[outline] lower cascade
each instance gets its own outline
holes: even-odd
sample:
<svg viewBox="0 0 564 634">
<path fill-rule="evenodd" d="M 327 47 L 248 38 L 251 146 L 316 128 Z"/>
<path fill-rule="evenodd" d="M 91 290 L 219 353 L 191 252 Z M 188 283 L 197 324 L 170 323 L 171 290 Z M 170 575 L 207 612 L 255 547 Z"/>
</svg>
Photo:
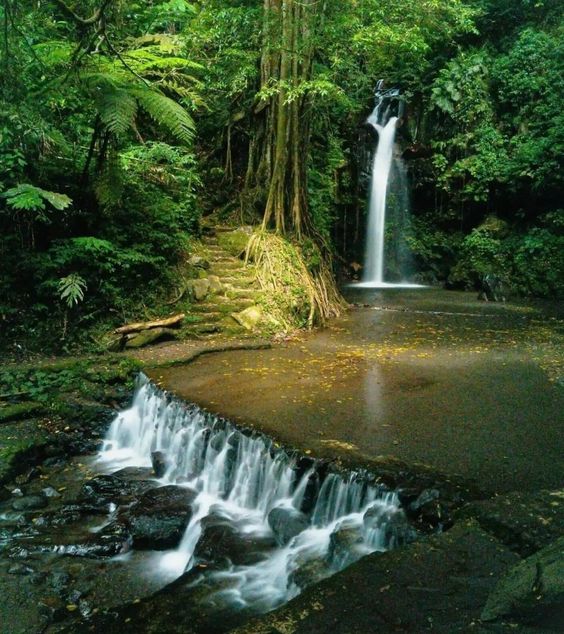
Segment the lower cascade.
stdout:
<svg viewBox="0 0 564 634">
<path fill-rule="evenodd" d="M 328 465 L 280 448 L 272 440 L 254 431 L 240 430 L 227 421 L 203 410 L 196 405 L 183 403 L 159 389 L 145 375 L 140 375 L 132 406 L 117 415 L 109 430 L 98 459 L 104 470 L 110 472 L 127 467 L 150 467 L 157 460 L 161 469 L 156 486 L 176 486 L 190 500 L 191 514 L 178 547 L 159 554 L 157 570 L 169 577 L 178 576 L 202 564 L 209 566 L 208 577 L 212 584 L 209 601 L 220 607 L 227 606 L 261 612 L 270 610 L 299 594 L 303 588 L 342 569 L 366 554 L 387 550 L 412 537 L 396 494 L 369 481 L 359 472 L 342 473 L 331 469 Z"/>
</svg>

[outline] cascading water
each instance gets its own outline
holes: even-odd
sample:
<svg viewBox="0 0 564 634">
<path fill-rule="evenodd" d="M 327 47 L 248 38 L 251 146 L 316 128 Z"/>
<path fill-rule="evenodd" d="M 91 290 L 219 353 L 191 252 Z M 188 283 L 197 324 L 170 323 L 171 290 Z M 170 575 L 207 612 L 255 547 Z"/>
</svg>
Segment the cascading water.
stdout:
<svg viewBox="0 0 564 634">
<path fill-rule="evenodd" d="M 195 405 L 187 405 L 170 397 L 141 375 L 131 407 L 118 415 L 112 423 L 98 460 L 110 471 L 129 466 L 150 466 L 152 451 L 165 452 L 169 463 L 160 484 L 177 484 L 196 491 L 192 516 L 178 549 L 162 553 L 159 566 L 168 574 L 180 575 L 197 564 L 197 546 L 210 516 L 219 517 L 237 530 L 243 540 L 271 540 L 272 546 L 250 565 L 228 565 L 209 574 L 219 590 L 212 595 L 214 604 L 244 608 L 259 612 L 272 609 L 296 595 L 308 584 L 330 575 L 368 553 L 393 547 L 402 537 L 397 531 L 398 519 L 405 520 L 396 494 L 376 485 L 369 484 L 356 473 L 343 474 L 329 471 L 323 475 L 314 461 L 279 450 L 269 438 L 256 433 L 245 434 L 229 423 L 202 410 Z M 297 517 L 301 523 L 290 539 L 274 541 L 273 508 L 286 519 Z"/>
<path fill-rule="evenodd" d="M 396 130 L 403 111 L 403 104 L 400 99 L 399 89 L 383 89 L 383 79 L 377 83 L 375 108 L 366 122 L 378 132 L 378 140 L 373 160 L 369 194 L 369 203 L 364 266 L 362 282 L 354 286 L 374 288 L 397 286 L 418 286 L 402 282 L 398 285 L 385 282 L 386 220 L 389 199 L 389 191 L 393 168 L 397 174 L 395 180 L 398 191 L 394 193 L 397 200 L 407 200 L 405 174 L 400 156 L 394 156 Z"/>
</svg>

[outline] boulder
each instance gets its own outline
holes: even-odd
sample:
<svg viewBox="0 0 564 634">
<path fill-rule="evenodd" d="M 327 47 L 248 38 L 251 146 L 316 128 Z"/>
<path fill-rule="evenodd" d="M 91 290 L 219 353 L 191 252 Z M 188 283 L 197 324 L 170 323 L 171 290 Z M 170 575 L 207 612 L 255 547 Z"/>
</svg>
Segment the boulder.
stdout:
<svg viewBox="0 0 564 634">
<path fill-rule="evenodd" d="M 210 269 L 210 262 L 203 257 L 195 255 L 189 257 L 188 264 L 193 267 L 208 270 Z"/>
<path fill-rule="evenodd" d="M 558 619 L 561 626 L 564 620 L 564 536 L 510 568 L 501 578 L 489 596 L 481 616 L 482 620 L 491 621 L 501 618 L 522 618 L 530 624 L 537 624 L 538 619 L 545 623 L 551 615 L 556 626 Z"/>
<path fill-rule="evenodd" d="M 19 497 L 15 499 L 12 503 L 12 508 L 17 511 L 24 511 L 41 509 L 46 507 L 49 502 L 46 496 L 42 495 L 29 495 L 27 496 Z"/>
<path fill-rule="evenodd" d="M 564 524 L 564 490 L 542 490 L 533 492 L 513 492 L 488 499 L 469 503 L 456 514 L 456 519 L 475 519 L 485 531 L 486 530 L 514 551 L 525 557 L 530 555 L 551 543 L 562 535 L 562 528 Z"/>
<path fill-rule="evenodd" d="M 380 545 L 382 548 L 389 549 L 414 541 L 417 537 L 416 531 L 409 525 L 405 512 L 401 509 L 391 509 L 380 505 L 376 505 L 369 508 L 365 513 L 363 517 L 364 526 L 366 530 L 380 531 Z"/>
<path fill-rule="evenodd" d="M 191 292 L 193 296 L 196 301 L 203 301 L 207 296 L 210 290 L 210 280 L 207 278 L 200 279 L 190 280 L 190 286 Z"/>
<path fill-rule="evenodd" d="M 263 559 L 266 553 L 276 547 L 276 541 L 271 537 L 240 533 L 234 525 L 225 518 L 215 515 L 210 515 L 202 521 L 202 533 L 194 551 L 194 555 L 197 560 L 208 565 L 213 564 L 219 566 L 231 564 L 236 565 L 254 565 Z"/>
<path fill-rule="evenodd" d="M 221 282 L 219 277 L 215 275 L 209 275 L 208 278 L 210 284 L 209 291 L 212 294 L 217 294 L 223 292 L 223 285 Z"/>
<path fill-rule="evenodd" d="M 167 467 L 167 463 L 166 456 L 163 452 L 159 451 L 155 451 L 151 453 L 151 461 L 154 474 L 158 478 L 163 477 L 166 472 Z"/>
<path fill-rule="evenodd" d="M 281 545 L 285 545 L 301 532 L 309 527 L 309 521 L 305 514 L 291 507 L 278 507 L 271 510 L 268 516 L 268 522 L 274 534 L 276 541 Z"/>
<path fill-rule="evenodd" d="M 364 542 L 361 528 L 358 526 L 343 526 L 330 535 L 329 551 L 328 552 L 330 561 L 338 568 L 342 568 L 358 559 L 362 554 L 361 550 Z"/>
<path fill-rule="evenodd" d="M 98 508 L 106 506 L 110 503 L 116 504 L 116 505 L 129 503 L 135 498 L 154 486 L 154 482 L 143 480 L 130 480 L 114 475 L 103 475 L 97 476 L 87 481 L 82 487 L 79 500 L 88 502 Z"/>
<path fill-rule="evenodd" d="M 261 321 L 263 314 L 261 306 L 254 305 L 247 308 L 240 312 L 231 314 L 233 319 L 247 330 L 251 331 L 255 329 L 258 324 Z"/>
<path fill-rule="evenodd" d="M 120 521 L 123 521 L 130 531 L 135 548 L 162 550 L 176 547 L 180 541 L 187 527 L 192 515 L 191 505 L 197 496 L 196 492 L 190 489 L 173 485 L 147 490 L 139 500 L 120 516 Z"/>
</svg>

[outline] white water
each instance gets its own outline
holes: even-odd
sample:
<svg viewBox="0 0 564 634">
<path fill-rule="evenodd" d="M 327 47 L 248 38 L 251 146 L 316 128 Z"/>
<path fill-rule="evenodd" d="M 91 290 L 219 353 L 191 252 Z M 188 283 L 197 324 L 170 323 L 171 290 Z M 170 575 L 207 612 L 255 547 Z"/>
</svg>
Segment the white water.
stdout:
<svg viewBox="0 0 564 634">
<path fill-rule="evenodd" d="M 378 141 L 374 155 L 369 196 L 369 205 L 364 265 L 362 282 L 352 284 L 357 288 L 420 288 L 421 285 L 406 282 L 392 283 L 384 281 L 385 269 L 385 235 L 388 192 L 392 167 L 394 160 L 394 148 L 398 117 L 391 115 L 394 101 L 398 100 L 400 94 L 398 89 L 383 90 L 383 82 L 381 79 L 377 84 L 376 99 L 376 106 L 367 121 L 378 132 Z M 397 170 L 400 176 L 404 176 L 400 158 L 396 156 Z M 405 178 L 401 179 L 400 187 L 407 188 Z"/>
<path fill-rule="evenodd" d="M 311 477 L 315 476 L 313 467 L 298 476 L 296 469 L 298 459 L 277 448 L 265 436 L 244 434 L 229 423 L 198 408 L 172 399 L 141 375 L 131 408 L 116 415 L 98 458 L 108 472 L 128 466 L 151 466 L 151 451 L 163 451 L 170 461 L 161 484 L 179 483 L 199 492 L 193 506 L 193 515 L 178 549 L 161 554 L 159 565 L 164 577 L 178 576 L 195 564 L 193 553 L 202 531 L 201 521 L 211 512 L 225 516 L 244 536 L 273 536 L 266 517 L 272 508 L 281 507 L 301 509 Z M 292 579 L 297 570 L 314 562 L 322 562 L 322 571 L 315 580 L 333 573 L 368 553 L 393 547 L 394 543 L 383 528 L 365 525 L 363 517 L 368 508 L 381 518 L 401 512 L 396 494 L 367 484 L 355 472 L 345 476 L 329 472 L 316 494 L 309 516 L 309 526 L 285 546 L 271 548 L 258 564 L 247 566 L 231 566 L 209 575 L 219 590 L 209 598 L 215 604 L 249 608 L 266 612 L 301 592 Z M 342 528 L 356 528 L 361 537 L 349 551 L 330 557 L 331 534 Z"/>
<path fill-rule="evenodd" d="M 367 121 L 378 131 L 379 139 L 373 163 L 369 204 L 369 212 L 367 232 L 365 264 L 362 283 L 382 285 L 384 281 L 384 250 L 386 203 L 389 177 L 392 163 L 397 117 L 391 117 L 383 127 L 378 122 L 378 105 L 375 111 Z"/>
</svg>

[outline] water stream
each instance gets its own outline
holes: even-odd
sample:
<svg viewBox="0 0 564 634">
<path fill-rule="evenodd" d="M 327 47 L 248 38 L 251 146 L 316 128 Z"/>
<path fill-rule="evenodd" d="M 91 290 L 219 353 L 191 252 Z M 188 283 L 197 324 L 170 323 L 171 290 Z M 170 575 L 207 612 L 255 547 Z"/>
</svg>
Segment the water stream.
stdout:
<svg viewBox="0 0 564 634">
<path fill-rule="evenodd" d="M 100 464 L 109 471 L 129 466 L 151 466 L 151 452 L 160 451 L 167 455 L 168 464 L 160 483 L 187 487 L 196 492 L 192 517 L 178 548 L 161 554 L 159 565 L 164 574 L 178 576 L 197 564 L 196 547 L 210 518 L 220 518 L 238 531 L 240 538 L 250 544 L 271 543 L 270 547 L 261 550 L 256 563 L 248 565 L 227 564 L 211 574 L 218 590 L 211 600 L 258 611 L 267 611 L 297 595 L 303 587 L 343 568 L 364 555 L 393 547 L 399 538 L 396 527 L 405 519 L 396 494 L 376 485 L 369 484 L 357 473 L 344 474 L 329 470 L 321 471 L 315 461 L 279 448 L 268 438 L 258 433 L 247 433 L 192 404 L 187 404 L 172 398 L 141 375 L 131 407 L 118 415 L 112 424 L 99 457 Z M 293 526 L 298 526 L 289 539 L 280 541 L 280 535 Z M 277 530 L 273 532 L 273 515 L 281 517 Z"/>
</svg>

